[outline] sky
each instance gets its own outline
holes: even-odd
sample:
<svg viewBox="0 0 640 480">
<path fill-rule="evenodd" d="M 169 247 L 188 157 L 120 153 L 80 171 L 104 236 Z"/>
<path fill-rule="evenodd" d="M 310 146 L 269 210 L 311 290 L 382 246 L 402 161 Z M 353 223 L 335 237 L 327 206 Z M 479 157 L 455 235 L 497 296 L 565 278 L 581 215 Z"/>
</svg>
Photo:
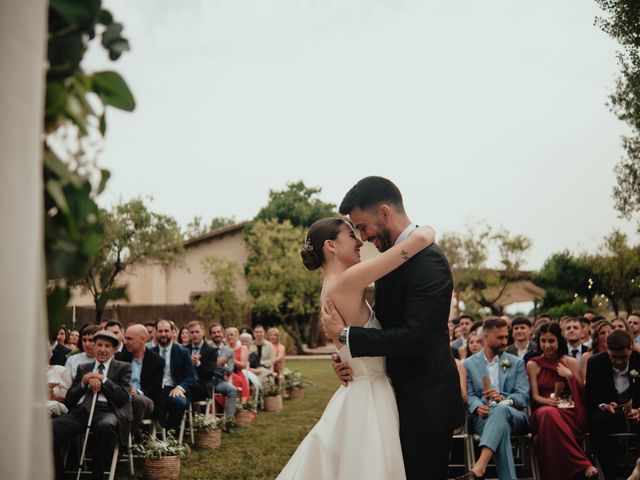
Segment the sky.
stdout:
<svg viewBox="0 0 640 480">
<path fill-rule="evenodd" d="M 616 43 L 593 24 L 599 12 L 596 2 L 581 0 L 496 1 L 356 0 L 104 0 L 104 4 L 122 24 L 133 49 L 116 62 L 109 62 L 103 50 L 92 47 L 83 64 L 87 70 L 113 69 L 124 75 L 138 103 L 134 113 L 108 111 L 108 129 L 99 164 L 113 173 L 107 189 L 98 202 L 105 207 L 138 196 L 152 196 L 151 209 L 173 216 L 184 226 L 194 217 L 234 216 L 239 220 L 251 219 L 267 202 L 269 189 L 284 189 L 287 182 L 302 180 L 309 186 L 322 187 L 322 200 L 339 204 L 345 192 L 363 176 L 382 175 L 394 181 L 403 192 L 406 209 L 413 221 L 433 225 L 437 232 L 464 231 L 467 224 L 479 221 L 530 237 L 533 242 L 525 268 L 539 268 L 551 253 L 562 250 L 596 252 L 607 234 L 617 227 L 637 240 L 636 225 L 617 218 L 610 192 L 615 183 L 613 167 L 622 155 L 620 137 L 627 129 L 605 106 L 617 75 Z"/>
</svg>

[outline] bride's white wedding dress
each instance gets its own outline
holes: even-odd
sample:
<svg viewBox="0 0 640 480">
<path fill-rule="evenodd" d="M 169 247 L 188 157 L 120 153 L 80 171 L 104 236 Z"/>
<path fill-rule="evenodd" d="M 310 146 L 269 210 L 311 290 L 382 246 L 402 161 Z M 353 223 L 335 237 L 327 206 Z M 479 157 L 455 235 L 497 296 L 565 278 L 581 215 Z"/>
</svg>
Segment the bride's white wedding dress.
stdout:
<svg viewBox="0 0 640 480">
<path fill-rule="evenodd" d="M 342 360 L 348 362 L 353 372 L 353 380 L 347 387 L 341 386 L 330 400 L 321 418 L 301 443 L 277 479 L 282 480 L 296 479 L 301 480 L 352 480 L 356 479 L 379 480 L 403 480 L 405 476 L 399 433 L 398 411 L 394 393 L 386 373 L 384 357 L 371 357 L 351 358 L 345 346 L 338 352 Z M 373 313 L 366 328 L 381 328 Z"/>
</svg>

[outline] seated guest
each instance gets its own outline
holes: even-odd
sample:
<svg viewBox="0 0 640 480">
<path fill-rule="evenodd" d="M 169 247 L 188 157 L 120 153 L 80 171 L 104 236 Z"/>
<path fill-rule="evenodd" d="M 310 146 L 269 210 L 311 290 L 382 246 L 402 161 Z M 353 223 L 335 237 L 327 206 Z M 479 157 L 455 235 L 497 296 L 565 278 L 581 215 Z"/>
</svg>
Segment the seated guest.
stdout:
<svg viewBox="0 0 640 480">
<path fill-rule="evenodd" d="M 67 392 L 71 385 L 72 381 L 66 368 L 60 365 L 49 365 L 47 369 L 47 380 L 49 391 L 47 405 L 49 412 L 53 417 L 67 413 L 68 410 L 63 403 Z"/>
<path fill-rule="evenodd" d="M 191 336 L 190 338 L 189 328 L 185 326 L 180 329 L 178 337 L 179 339 L 179 344 L 184 347 L 187 348 L 191 342 Z"/>
<path fill-rule="evenodd" d="M 509 336 L 507 321 L 496 317 L 485 319 L 483 326 L 484 345 L 483 349 L 465 360 L 464 365 L 467 372 L 468 407 L 471 416 L 469 420 L 474 433 L 480 435 L 480 455 L 467 478 L 483 478 L 488 464 L 494 455 L 498 479 L 516 479 L 516 474 L 511 444 L 511 435 L 528 432 L 528 419 L 525 410 L 529 403 L 529 385 L 523 360 L 516 356 L 505 352 Z"/>
<path fill-rule="evenodd" d="M 564 320 L 564 325 L 563 332 L 566 342 L 568 354 L 580 363 L 582 355 L 588 351 L 588 347 L 583 345 L 582 336 L 582 325 L 579 319 L 575 317 L 569 317 Z"/>
<path fill-rule="evenodd" d="M 79 347 L 79 352 L 68 357 L 65 366 L 68 371 L 70 378 L 75 378 L 78 366 L 82 364 L 92 362 L 95 357 L 93 335 L 100 330 L 99 329 L 98 325 L 90 324 L 85 324 L 80 331 L 80 337 L 81 339 Z"/>
<path fill-rule="evenodd" d="M 116 359 L 131 364 L 132 371 L 131 378 L 131 399 L 133 416 L 132 427 L 132 432 L 136 432 L 143 419 L 156 419 L 162 422 L 164 418 L 163 414 L 163 395 L 162 384 L 164 368 L 164 360 L 158 355 L 146 348 L 145 343 L 148 335 L 147 330 L 143 325 L 135 324 L 128 327 L 124 335 L 124 350 L 116 355 Z"/>
<path fill-rule="evenodd" d="M 458 321 L 458 325 L 460 328 L 460 336 L 455 339 L 451 344 L 452 348 L 458 349 L 466 345 L 469 333 L 472 326 L 475 323 L 473 318 L 469 315 L 461 315 Z"/>
<path fill-rule="evenodd" d="M 236 401 L 238 396 L 238 392 L 236 387 L 226 380 L 230 380 L 234 369 L 234 355 L 232 350 L 223 343 L 224 337 L 224 328 L 219 324 L 212 324 L 210 327 L 210 337 L 217 355 L 217 364 L 215 368 L 213 380 L 215 393 L 223 395 L 226 399 L 224 403 L 225 413 L 225 417 L 229 419 L 235 417 Z M 228 424 L 225 429 L 228 433 L 232 432 Z"/>
<path fill-rule="evenodd" d="M 94 395 L 97 396 L 92 425 L 93 436 L 91 453 L 92 463 L 92 478 L 101 479 L 107 463 L 106 458 L 111 454 L 117 437 L 123 445 L 127 444 L 131 418 L 130 388 L 131 366 L 112 358 L 119 340 L 112 333 L 103 330 L 93 334 L 96 356 L 95 361 L 80 365 L 71 387 L 67 393 L 65 404 L 70 412 L 53 419 L 54 455 L 56 471 L 56 479 L 62 479 L 64 475 L 62 448 L 64 444 L 72 438 L 85 432 Z"/>
<path fill-rule="evenodd" d="M 279 343 L 280 334 L 277 328 L 270 328 L 267 333 L 267 338 L 274 348 L 276 356 L 273 366 L 273 371 L 277 374 L 279 378 L 284 379 L 285 361 L 286 348 L 283 344 Z"/>
<path fill-rule="evenodd" d="M 532 358 L 527 365 L 534 409 L 530 419 L 534 442 L 543 476 L 544 480 L 569 480 L 575 475 L 582 475 L 587 478 L 595 477 L 598 472 L 584 452 L 580 440 L 584 435 L 586 427 L 586 415 L 583 397 L 584 390 L 577 359 L 567 355 L 567 343 L 564 339 L 559 325 L 555 323 L 548 323 L 540 328 L 538 345 L 543 353 Z M 557 408 L 561 401 L 558 396 L 565 397 L 568 389 L 573 408 Z"/>
<path fill-rule="evenodd" d="M 74 329 L 70 331 L 69 335 L 69 339 L 68 346 L 70 348 L 74 351 L 78 349 L 78 345 L 80 336 L 79 331 Z"/>
<path fill-rule="evenodd" d="M 482 322 L 476 322 L 471 328 L 468 335 L 466 345 L 459 348 L 457 358 L 463 360 L 467 358 L 480 351 L 483 347 L 483 341 Z"/>
<path fill-rule="evenodd" d="M 52 352 L 49 361 L 49 365 L 57 365 L 64 366 L 66 362 L 68 353 L 71 353 L 71 349 L 64 345 L 68 342 L 67 341 L 68 337 L 66 328 L 62 327 L 57 330 L 56 338 L 52 345 Z"/>
<path fill-rule="evenodd" d="M 171 324 L 168 320 L 161 319 L 156 322 L 155 326 L 157 345 L 150 350 L 160 355 L 165 362 L 163 373 L 163 387 L 164 405 L 167 416 L 165 423 L 166 429 L 178 431 L 185 409 L 189 406 L 190 388 L 196 381 L 196 373 L 188 350 L 174 342 Z"/>
<path fill-rule="evenodd" d="M 194 401 L 201 401 L 212 397 L 213 393 L 213 378 L 218 356 L 217 351 L 204 341 L 204 327 L 200 321 L 195 320 L 188 323 L 187 327 L 189 332 L 190 342 L 187 347 L 190 353 L 192 362 L 197 374 L 197 380 L 191 387 L 191 399 Z"/>
<path fill-rule="evenodd" d="M 261 383 L 265 381 L 266 377 L 273 374 L 273 365 L 276 358 L 276 354 L 272 344 L 265 339 L 265 333 L 263 325 L 256 325 L 254 328 L 254 342 L 250 350 L 250 366 L 249 370 L 255 374 L 260 378 Z M 251 362 L 252 353 L 253 355 L 253 366 Z"/>
<path fill-rule="evenodd" d="M 117 320 L 108 321 L 104 329 L 111 332 L 119 339 L 119 344 L 117 348 L 116 353 L 117 354 L 123 351 L 124 347 L 123 341 L 124 335 L 124 328 L 121 322 Z"/>
<path fill-rule="evenodd" d="M 249 353 L 247 348 L 240 343 L 238 329 L 234 327 L 228 327 L 225 332 L 227 345 L 232 349 L 234 361 L 234 371 L 232 375 L 232 384 L 237 387 L 241 388 L 241 399 L 244 403 L 249 400 L 250 394 L 248 380 L 244 373 L 248 366 L 248 361 Z"/>
<path fill-rule="evenodd" d="M 251 333 L 246 332 L 242 332 L 239 337 L 241 345 L 247 349 L 247 363 L 243 371 L 249 383 L 254 387 L 259 388 L 261 384 L 259 376 L 250 370 L 251 366 L 251 357 L 250 352 L 253 345 L 253 338 Z M 255 353 L 253 357 L 255 361 L 254 367 L 257 367 L 259 364 L 257 353 Z"/>
<path fill-rule="evenodd" d="M 536 347 L 531 338 L 532 334 L 532 325 L 530 320 L 523 316 L 516 316 L 512 322 L 512 334 L 514 339 L 514 343 L 508 346 L 506 352 L 519 357 L 522 358 L 529 352 L 535 350 Z"/>
<path fill-rule="evenodd" d="M 634 338 L 634 343 L 640 344 L 640 314 L 633 312 L 628 315 L 627 320 L 629 326 L 631 331 L 632 338 Z"/>
<path fill-rule="evenodd" d="M 616 317 L 611 321 L 611 325 L 613 330 L 620 329 L 626 331 L 633 337 L 629 324 L 628 325 L 627 320 L 621 317 Z M 640 344 L 634 342 L 634 350 L 640 353 Z"/>
<path fill-rule="evenodd" d="M 632 432 L 640 433 L 640 415 L 638 409 L 640 405 L 640 354 L 633 350 L 633 342 L 631 337 L 626 331 L 616 330 L 607 337 L 605 350 L 589 359 L 587 369 L 587 381 L 586 386 L 589 418 L 591 429 L 591 439 L 594 451 L 601 465 L 605 478 L 615 478 L 612 447 L 616 445 L 607 435 L 614 433 L 627 432 L 629 427 Z"/>
<path fill-rule="evenodd" d="M 172 341 L 177 344 L 179 344 L 178 337 L 179 330 L 177 326 L 174 321 L 169 321 L 171 326 L 172 337 Z"/>
<path fill-rule="evenodd" d="M 146 347 L 150 349 L 154 347 L 156 345 L 155 338 L 155 322 L 148 322 L 144 324 L 144 325 L 147 330 L 148 334 L 148 338 L 147 342 Z"/>
<path fill-rule="evenodd" d="M 592 337 L 592 327 L 593 321 L 587 317 L 584 316 L 579 318 L 582 328 L 581 337 L 582 344 L 588 347 L 591 347 Z"/>
<path fill-rule="evenodd" d="M 581 360 L 581 374 L 586 383 L 586 371 L 589 358 L 601 352 L 606 351 L 606 339 L 613 329 L 607 320 L 601 320 L 594 323 L 592 326 L 593 334 L 592 332 L 591 346 L 588 352 L 584 353 Z"/>
</svg>

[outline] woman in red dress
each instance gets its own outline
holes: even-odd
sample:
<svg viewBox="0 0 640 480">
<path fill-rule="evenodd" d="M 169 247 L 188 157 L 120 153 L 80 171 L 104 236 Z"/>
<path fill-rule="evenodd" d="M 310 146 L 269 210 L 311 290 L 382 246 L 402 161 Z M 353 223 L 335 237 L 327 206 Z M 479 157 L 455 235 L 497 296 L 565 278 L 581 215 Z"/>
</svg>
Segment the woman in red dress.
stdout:
<svg viewBox="0 0 640 480">
<path fill-rule="evenodd" d="M 247 349 L 239 343 L 239 331 L 234 327 L 230 327 L 226 329 L 226 337 L 227 345 L 234 351 L 234 371 L 232 375 L 231 382 L 233 385 L 242 389 L 241 394 L 241 400 L 243 403 L 249 400 L 250 394 L 248 383 L 246 378 L 242 371 L 246 368 L 249 354 Z"/>
<path fill-rule="evenodd" d="M 576 476 L 580 478 L 591 478 L 597 476 L 597 470 L 586 455 L 579 440 L 583 437 L 587 423 L 583 399 L 584 389 L 580 374 L 580 367 L 576 359 L 567 355 L 567 347 L 558 323 L 548 323 L 539 329 L 539 345 L 542 355 L 534 357 L 528 362 L 527 367 L 531 388 L 532 404 L 535 409 L 530 419 L 534 442 L 544 480 L 569 480 Z M 561 408 L 567 405 L 566 401 L 561 402 L 557 396 L 561 389 L 570 391 L 573 408 Z"/>
</svg>

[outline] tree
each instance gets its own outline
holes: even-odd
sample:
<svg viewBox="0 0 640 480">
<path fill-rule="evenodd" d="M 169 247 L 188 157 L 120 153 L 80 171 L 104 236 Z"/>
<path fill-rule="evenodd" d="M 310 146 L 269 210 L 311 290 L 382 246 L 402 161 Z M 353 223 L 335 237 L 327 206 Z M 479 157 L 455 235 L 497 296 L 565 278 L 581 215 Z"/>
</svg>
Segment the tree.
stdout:
<svg viewBox="0 0 640 480">
<path fill-rule="evenodd" d="M 640 297 L 640 246 L 631 247 L 628 243 L 628 236 L 615 229 L 604 241 L 602 248 L 604 253 L 590 257 L 595 273 L 597 290 L 608 298 L 615 313 L 618 314 L 621 304 L 628 313 L 633 311 L 633 300 Z"/>
<path fill-rule="evenodd" d="M 97 253 L 103 233 L 95 198 L 102 192 L 109 177 L 107 170 L 97 168 L 95 158 L 107 129 L 106 111 L 110 107 L 132 112 L 135 107 L 135 101 L 124 79 L 114 71 L 86 73 L 82 66 L 82 59 L 91 42 L 99 39 L 112 61 L 129 49 L 128 40 L 122 36 L 123 26 L 115 21 L 109 11 L 101 7 L 102 0 L 49 0 L 46 88 L 46 102 L 43 123 L 43 157 L 45 248 L 48 287 L 47 306 L 50 331 L 56 331 L 58 326 L 63 323 L 70 292 L 69 285 L 75 283 L 87 273 Z"/>
<path fill-rule="evenodd" d="M 331 203 L 327 203 L 321 200 L 318 196 L 322 189 L 318 188 L 306 187 L 302 181 L 287 183 L 287 188 L 283 190 L 269 190 L 269 200 L 266 206 L 261 209 L 256 216 L 254 220 L 268 220 L 274 218 L 281 222 L 288 220 L 293 226 L 308 228 L 312 223 L 321 218 L 334 216 L 336 213 L 336 206 Z"/>
<path fill-rule="evenodd" d="M 282 190 L 269 190 L 269 202 L 257 214 L 254 221 L 267 221 L 274 219 L 279 222 L 289 222 L 292 226 L 306 229 L 314 222 L 319 219 L 336 215 L 336 208 L 334 204 L 322 201 L 319 197 L 322 189 L 318 187 L 308 187 L 301 181 L 287 183 L 287 188 Z M 319 317 L 315 315 L 310 315 L 305 318 L 299 317 L 298 322 L 308 322 L 307 342 L 310 348 L 316 347 L 319 330 Z M 250 224 L 246 229 L 248 237 L 254 225 Z M 301 263 L 298 254 L 297 263 Z"/>
<path fill-rule="evenodd" d="M 118 275 L 129 267 L 150 262 L 158 262 L 168 264 L 176 261 L 182 253 L 182 239 L 177 222 L 171 217 L 149 211 L 142 200 L 137 198 L 108 210 L 100 210 L 100 221 L 104 228 L 104 234 L 97 256 L 88 273 L 77 284 L 85 290 L 90 292 L 94 299 L 96 310 L 96 322 L 101 320 L 107 302 L 119 299 L 126 298 L 126 286 L 118 283 Z"/>
<path fill-rule="evenodd" d="M 534 277 L 534 283 L 546 289 L 546 294 L 543 300 L 543 309 L 547 309 L 560 306 L 564 304 L 573 304 L 577 297 L 584 299 L 587 307 L 593 307 L 593 299 L 597 292 L 595 286 L 596 273 L 592 260 L 587 256 L 576 257 L 566 250 L 561 252 L 552 254 L 545 262 L 543 266 Z"/>
<path fill-rule="evenodd" d="M 241 272 L 239 265 L 235 262 L 227 260 L 217 255 L 211 255 L 204 258 L 201 262 L 202 267 L 209 278 L 213 288 L 198 299 L 195 304 L 195 311 L 208 320 L 217 322 L 226 327 L 236 325 L 239 319 L 244 317 L 246 309 L 243 300 L 238 296 L 236 288 Z"/>
<path fill-rule="evenodd" d="M 525 260 L 525 256 L 532 244 L 531 240 L 522 235 L 513 235 L 504 229 L 494 231 L 489 225 L 468 225 L 465 234 L 451 233 L 445 233 L 438 242 L 440 247 L 450 263 L 454 275 L 455 285 L 455 293 L 458 300 L 463 300 L 468 309 L 474 305 L 490 309 L 493 314 L 502 315 L 503 308 L 498 303 L 504 294 L 510 282 L 520 279 L 521 273 L 520 269 Z M 486 264 L 491 248 L 496 248 L 500 255 L 501 270 L 489 269 Z"/>
<path fill-rule="evenodd" d="M 615 91 L 609 98 L 609 106 L 619 119 L 627 123 L 631 130 L 630 134 L 621 138 L 625 154 L 615 167 L 617 182 L 613 192 L 616 208 L 622 217 L 630 218 L 634 212 L 640 211 L 640 158 L 640 2 L 633 0 L 596 0 L 607 16 L 595 18 L 597 25 L 620 44 L 621 49 L 617 54 L 621 70 L 616 82 Z"/>
<path fill-rule="evenodd" d="M 319 302 L 322 280 L 319 273 L 306 270 L 301 261 L 299 251 L 304 242 L 305 230 L 301 227 L 295 227 L 288 219 L 280 223 L 276 219 L 255 221 L 246 236 L 245 240 L 250 253 L 245 269 L 249 296 L 254 310 L 257 314 L 276 318 L 293 340 L 299 354 L 304 354 L 301 324 L 317 317 L 319 310 Z"/>
<path fill-rule="evenodd" d="M 183 235 L 185 241 L 195 238 L 225 226 L 233 225 L 237 223 L 235 216 L 227 217 L 220 216 L 212 218 L 208 225 L 205 225 L 201 216 L 197 215 L 186 225 Z"/>
</svg>

